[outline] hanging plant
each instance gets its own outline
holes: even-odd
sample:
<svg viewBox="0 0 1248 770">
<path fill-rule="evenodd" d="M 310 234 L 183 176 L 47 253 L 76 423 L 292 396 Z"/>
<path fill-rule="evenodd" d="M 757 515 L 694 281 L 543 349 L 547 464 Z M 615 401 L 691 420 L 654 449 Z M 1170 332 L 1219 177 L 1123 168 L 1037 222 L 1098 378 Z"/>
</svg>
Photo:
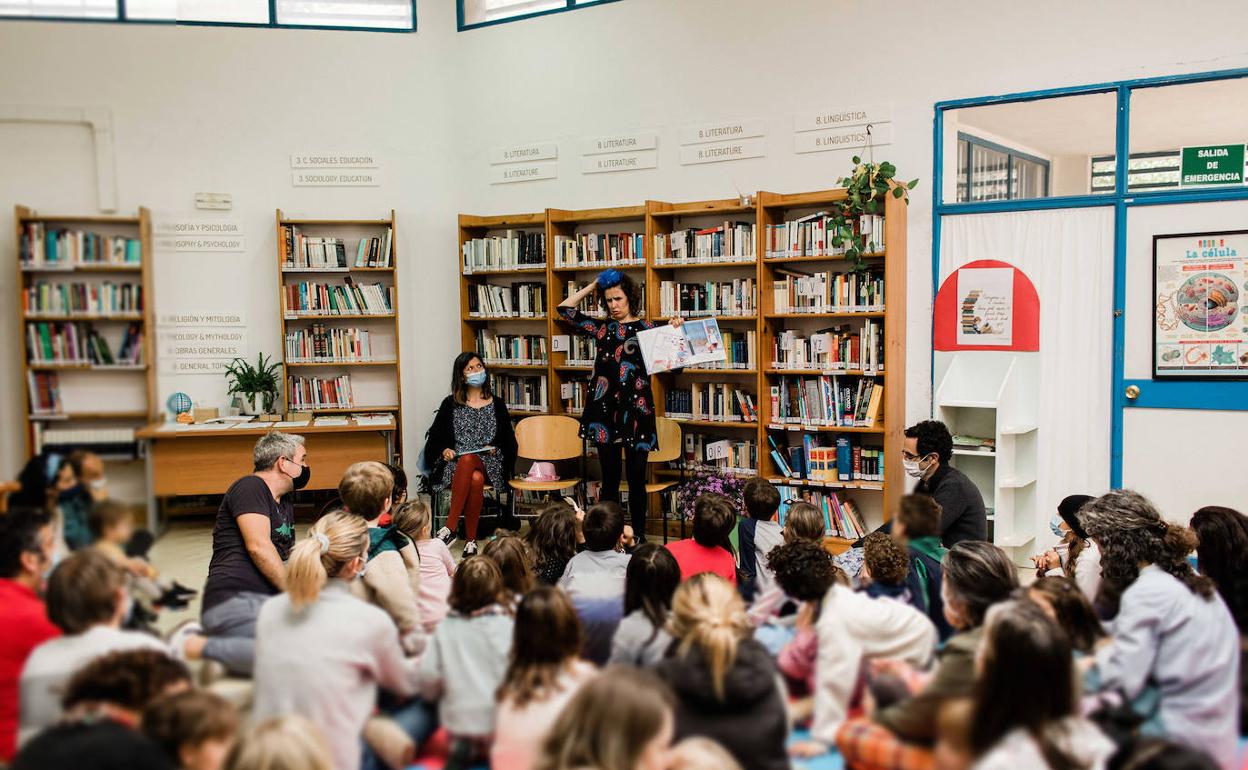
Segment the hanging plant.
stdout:
<svg viewBox="0 0 1248 770">
<path fill-rule="evenodd" d="M 872 162 L 863 162 L 859 156 L 853 156 L 854 167 L 850 175 L 839 179 L 837 183 L 847 190 L 847 198 L 832 210 L 832 217 L 837 228 L 831 242 L 833 246 L 845 248 L 845 258 L 850 262 L 852 271 L 862 271 L 868 268 L 862 256 L 879 250 L 879 245 L 875 241 L 868 242 L 867 237 L 857 227 L 859 217 L 864 214 L 883 214 L 886 195 L 891 195 L 908 203 L 908 191 L 915 188 L 920 180 L 916 179 L 903 183 L 895 180 L 896 170 L 894 165 L 886 161 L 876 164 Z"/>
</svg>

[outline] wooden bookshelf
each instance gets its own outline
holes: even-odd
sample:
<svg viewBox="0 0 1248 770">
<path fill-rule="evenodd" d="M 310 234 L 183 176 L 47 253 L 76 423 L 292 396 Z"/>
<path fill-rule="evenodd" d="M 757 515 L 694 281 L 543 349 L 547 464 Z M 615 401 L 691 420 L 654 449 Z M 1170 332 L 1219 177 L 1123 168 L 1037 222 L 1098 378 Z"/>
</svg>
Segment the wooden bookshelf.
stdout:
<svg viewBox="0 0 1248 770">
<path fill-rule="evenodd" d="M 147 208 L 139 208 L 135 216 L 44 214 L 25 206 L 15 206 L 16 261 L 20 330 L 21 369 L 27 404 L 24 428 L 25 447 L 28 457 L 41 451 L 45 428 L 77 427 L 74 423 L 89 422 L 93 428 L 111 427 L 131 431 L 157 415 L 154 344 L 151 217 Z M 41 259 L 23 264 L 22 241 L 28 226 L 42 225 L 46 237 L 60 230 L 112 237 L 125 237 L 139 241 L 138 263 L 84 263 L 46 264 Z M 85 361 L 37 360 L 27 330 L 35 323 L 74 324 L 77 332 L 85 335 L 88 328 L 96 330 L 105 340 L 115 360 L 129 324 L 137 324 L 142 337 L 139 364 L 93 364 Z M 46 282 L 54 285 L 80 283 L 95 287 L 121 282 L 140 287 L 142 309 L 132 312 L 26 312 L 25 291 Z M 33 409 L 36 396 L 31 390 L 32 375 L 55 377 L 62 408 L 54 412 Z M 110 438 L 105 443 L 119 443 Z"/>
<path fill-rule="evenodd" d="M 374 219 L 290 217 L 277 208 L 276 217 L 278 296 L 277 311 L 282 346 L 278 354 L 282 364 L 282 398 L 287 410 L 296 409 L 290 402 L 290 377 L 297 375 L 335 377 L 346 374 L 351 378 L 352 406 L 298 407 L 317 415 L 339 415 L 357 413 L 384 412 L 393 413 L 394 454 L 401 456 L 402 392 L 400 358 L 400 339 L 398 234 L 395 211 L 391 208 L 388 217 Z M 367 284 L 380 283 L 388 295 L 392 312 L 368 313 L 324 313 L 292 312 L 284 309 L 285 289 L 290 282 L 312 281 L 334 285 L 345 283 L 347 279 Z M 354 327 L 366 329 L 370 333 L 371 358 L 358 360 L 315 360 L 304 357 L 287 361 L 287 334 L 300 330 L 309 331 L 318 322 L 328 329 Z M 288 253 L 287 228 L 294 228 L 305 237 L 342 239 L 346 254 L 347 267 L 311 267 L 292 264 L 294 255 Z M 355 266 L 360 239 L 381 238 L 380 256 L 390 263 L 384 266 Z M 388 254 L 384 250 L 385 236 L 388 229 L 390 236 Z"/>
<path fill-rule="evenodd" d="M 884 272 L 887 300 L 882 310 L 805 313 L 776 313 L 771 300 L 777 269 L 848 271 L 849 263 L 841 256 L 798 256 L 766 259 L 766 227 L 799 217 L 845 199 L 845 190 L 828 190 L 786 195 L 762 191 L 745 203 L 736 198 L 685 202 L 647 201 L 645 205 L 576 210 L 548 209 L 543 213 L 491 216 L 459 215 L 460 246 L 471 239 L 512 229 L 528 231 L 544 228 L 546 239 L 545 268 L 506 267 L 463 274 L 461 257 L 456 255 L 461 274 L 461 333 L 464 350 L 475 350 L 477 329 L 505 325 L 516 333 L 539 334 L 541 319 L 490 319 L 468 316 L 468 290 L 481 282 L 547 281 L 547 412 L 578 415 L 566 409 L 560 394 L 561 384 L 588 381 L 591 367 L 570 363 L 567 353 L 553 351 L 552 338 L 572 331 L 558 317 L 556 308 L 563 299 L 567 281 L 586 282 L 607 266 L 614 266 L 645 282 L 645 319 L 662 323 L 661 281 L 697 282 L 751 278 L 755 281 L 757 314 L 716 316 L 725 332 L 755 332 L 755 360 L 745 369 L 694 368 L 656 376 L 652 380 L 657 410 L 663 415 L 669 389 L 695 382 L 727 382 L 751 394 L 760 413 L 758 422 L 679 419 L 683 430 L 717 438 L 754 441 L 759 462 L 751 473 L 802 489 L 850 492 L 870 525 L 889 518 L 904 488 L 900 458 L 904 419 L 906 203 L 888 196 L 884 212 L 885 249 L 862 255 L 869 269 Z M 874 427 L 773 425 L 769 389 L 782 377 L 832 375 L 856 379 L 869 374 L 882 384 L 887 380 L 879 417 Z M 818 482 L 780 478 L 768 452 L 767 438 L 806 432 L 827 439 L 843 433 L 882 451 L 884 481 Z M 788 328 L 821 328 L 832 325 L 861 325 L 867 318 L 884 326 L 883 371 L 773 367 L 772 348 L 776 334 Z M 655 236 L 685 229 L 716 227 L 727 222 L 753 225 L 753 258 L 687 263 L 660 262 L 655 250 Z M 588 232 L 640 232 L 644 226 L 644 264 L 559 266 L 554 238 Z M 503 374 L 541 372 L 542 366 L 490 364 L 491 369 Z M 839 549 L 850 541 L 832 538 Z M 659 468 L 656 476 L 672 475 Z"/>
</svg>

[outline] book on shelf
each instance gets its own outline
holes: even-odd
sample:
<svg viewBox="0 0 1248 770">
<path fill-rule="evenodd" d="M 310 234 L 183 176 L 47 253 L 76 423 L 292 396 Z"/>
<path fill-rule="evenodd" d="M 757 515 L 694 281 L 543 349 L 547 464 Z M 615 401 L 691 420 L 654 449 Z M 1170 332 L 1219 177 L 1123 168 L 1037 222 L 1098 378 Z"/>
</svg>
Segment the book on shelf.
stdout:
<svg viewBox="0 0 1248 770">
<path fill-rule="evenodd" d="M 701 229 L 692 228 L 654 236 L 654 250 L 656 265 L 737 262 L 752 262 L 755 257 L 755 226 L 749 223 L 725 221 L 721 226 Z"/>
<path fill-rule="evenodd" d="M 547 412 L 547 379 L 545 375 L 529 375 L 491 374 L 491 389 L 494 394 L 502 397 L 509 411 L 516 412 Z"/>
<path fill-rule="evenodd" d="M 996 442 L 995 438 L 984 438 L 965 435 L 954 435 L 952 438 L 954 448 L 966 451 L 973 451 L 987 453 L 995 452 Z"/>
<path fill-rule="evenodd" d="M 572 366 L 592 366 L 596 357 L 596 341 L 591 337 L 579 335 L 570 335 L 568 352 L 565 365 Z"/>
<path fill-rule="evenodd" d="M 380 283 L 365 284 L 356 282 L 346 275 L 341 285 L 311 281 L 299 281 L 286 284 L 282 287 L 283 315 L 343 315 L 388 314 L 393 312 L 392 289 L 388 289 Z"/>
<path fill-rule="evenodd" d="M 776 268 L 777 276 L 773 284 L 773 311 L 779 314 L 845 312 L 878 312 L 884 310 L 884 277 L 882 271 L 851 272 L 824 271 L 811 273 L 785 268 Z"/>
<path fill-rule="evenodd" d="M 309 328 L 287 331 L 285 338 L 285 359 L 287 363 L 346 362 L 368 361 L 373 358 L 370 331 L 352 327 L 328 327 L 323 323 L 312 323 Z"/>
<path fill-rule="evenodd" d="M 742 331 L 721 328 L 720 333 L 722 340 L 725 357 L 723 361 L 712 361 L 685 367 L 690 370 L 752 370 L 756 368 L 757 358 L 756 332 L 752 330 Z"/>
<path fill-rule="evenodd" d="M 351 408 L 354 406 L 350 375 L 345 374 L 334 377 L 316 377 L 288 376 L 287 399 L 287 407 L 289 411 L 298 411 L 308 409 L 328 409 Z"/>
<path fill-rule="evenodd" d="M 490 329 L 479 329 L 476 333 L 476 351 L 487 365 L 545 365 L 548 360 L 546 339 L 545 335 L 532 335 L 500 334 Z"/>
<path fill-rule="evenodd" d="M 781 501 L 778 519 L 782 527 L 792 505 L 797 502 L 805 502 L 811 504 L 824 515 L 825 535 L 832 535 L 843 539 L 856 540 L 866 535 L 869 531 L 861 514 L 856 505 L 850 499 L 839 496 L 835 493 L 809 489 L 777 483 L 776 488 L 780 495 Z"/>
<path fill-rule="evenodd" d="M 57 415 L 63 413 L 63 407 L 60 394 L 59 379 L 56 372 L 36 372 L 28 370 L 28 389 L 31 415 Z"/>
<path fill-rule="evenodd" d="M 845 254 L 848 239 L 857 235 L 865 239 L 867 252 L 875 252 L 885 250 L 883 215 L 869 214 L 860 215 L 855 222 L 853 231 L 838 225 L 827 212 L 821 211 L 798 219 L 767 226 L 765 231 L 766 243 L 765 258 L 770 259 L 808 257 L 836 257 Z"/>
<path fill-rule="evenodd" d="M 644 233 L 581 233 L 572 236 L 556 235 L 554 239 L 554 263 L 557 268 L 583 267 L 587 269 L 598 267 L 644 265 Z"/>
<path fill-rule="evenodd" d="M 132 457 L 136 456 L 135 427 L 97 427 L 87 428 L 52 426 L 45 427 L 42 423 L 37 422 L 32 425 L 34 437 L 34 452 L 40 453 L 47 449 L 55 449 L 66 455 L 71 450 L 89 447 L 101 455 Z"/>
<path fill-rule="evenodd" d="M 870 376 L 833 375 L 806 377 L 780 375 L 778 384 L 770 386 L 771 421 L 778 426 L 790 424 L 841 427 L 875 427 L 883 395 L 883 384 Z"/>
<path fill-rule="evenodd" d="M 544 283 L 532 282 L 514 282 L 508 285 L 480 284 L 467 286 L 469 314 L 475 317 L 520 317 L 527 318 L 544 317 L 546 313 L 546 288 Z"/>
<path fill-rule="evenodd" d="M 30 364 L 76 364 L 100 366 L 138 366 L 142 364 L 143 334 L 142 326 L 136 323 L 129 324 L 123 333 L 121 344 L 115 358 L 106 339 L 92 325 L 73 322 L 27 322 L 27 346 Z"/>
<path fill-rule="evenodd" d="M 43 222 L 23 222 L 19 246 L 20 264 L 26 268 L 58 268 L 71 269 L 77 266 L 137 266 L 141 264 L 142 248 L 140 239 L 119 235 L 108 235 L 64 228 L 47 228 Z"/>
<path fill-rule="evenodd" d="M 582 414 L 588 401 L 588 383 L 582 380 L 560 383 L 560 395 L 565 413 L 576 415 Z"/>
<path fill-rule="evenodd" d="M 744 278 L 724 281 L 690 282 L 662 281 L 660 287 L 660 313 L 662 317 L 693 317 L 710 315 L 725 316 L 752 316 L 757 314 L 757 288 L 755 278 Z"/>
<path fill-rule="evenodd" d="M 757 443 L 753 440 L 734 438 L 726 438 L 694 432 L 684 432 L 683 463 L 687 469 L 715 469 L 741 475 L 756 475 L 758 466 Z"/>
<path fill-rule="evenodd" d="M 383 235 L 361 237 L 350 251 L 345 239 L 333 237 L 316 237 L 304 235 L 297 226 L 283 224 L 279 241 L 283 267 L 288 269 L 335 270 L 345 270 L 349 268 L 391 267 L 391 254 L 392 228 L 388 227 Z"/>
<path fill-rule="evenodd" d="M 590 294 L 577 305 L 578 310 L 594 318 L 603 319 L 607 318 L 606 310 L 599 305 L 596 294 Z M 569 280 L 564 283 L 565 289 L 561 299 L 566 299 L 590 284 L 592 282 L 581 282 Z M 637 316 L 642 317 L 646 314 L 646 286 L 644 281 L 637 282 L 640 300 L 638 308 L 634 311 Z"/>
<path fill-rule="evenodd" d="M 879 320 L 867 318 L 856 328 L 848 324 L 830 327 L 806 335 L 796 330 L 781 330 L 773 338 L 771 368 L 778 369 L 860 370 L 871 373 L 883 372 L 884 354 L 884 340 L 883 325 Z"/>
<path fill-rule="evenodd" d="M 51 315 L 80 315 L 84 316 L 130 314 L 142 313 L 143 307 L 143 295 L 141 283 L 134 282 L 68 283 L 36 281 L 22 289 L 22 310 L 26 316 Z"/>
<path fill-rule="evenodd" d="M 545 233 L 540 231 L 533 232 L 507 230 L 501 235 L 470 239 L 464 242 L 461 247 L 463 273 L 467 275 L 478 271 L 524 269 L 543 270 L 546 266 L 546 250 Z"/>
<path fill-rule="evenodd" d="M 692 382 L 688 388 L 671 388 L 666 392 L 665 407 L 666 416 L 676 419 L 727 422 L 755 422 L 758 418 L 757 408 L 752 394 L 730 383 L 706 382 Z"/>
</svg>

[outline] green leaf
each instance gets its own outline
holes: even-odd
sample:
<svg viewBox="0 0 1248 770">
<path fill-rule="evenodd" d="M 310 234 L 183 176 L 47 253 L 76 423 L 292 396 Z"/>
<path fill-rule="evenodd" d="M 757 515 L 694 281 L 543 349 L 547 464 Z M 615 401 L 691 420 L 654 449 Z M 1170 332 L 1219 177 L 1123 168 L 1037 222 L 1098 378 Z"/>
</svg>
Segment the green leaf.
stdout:
<svg viewBox="0 0 1248 770">
<path fill-rule="evenodd" d="M 916 178 L 910 181 L 906 184 L 907 189 L 914 189 L 917 185 L 920 180 Z"/>
<path fill-rule="evenodd" d="M 892 194 L 894 198 L 902 198 L 905 193 L 905 188 L 901 187 L 897 187 L 892 190 Z"/>
<path fill-rule="evenodd" d="M 856 165 L 860 164 L 862 162 L 861 161 L 860 157 L 855 155 L 851 159 L 852 163 Z"/>
</svg>

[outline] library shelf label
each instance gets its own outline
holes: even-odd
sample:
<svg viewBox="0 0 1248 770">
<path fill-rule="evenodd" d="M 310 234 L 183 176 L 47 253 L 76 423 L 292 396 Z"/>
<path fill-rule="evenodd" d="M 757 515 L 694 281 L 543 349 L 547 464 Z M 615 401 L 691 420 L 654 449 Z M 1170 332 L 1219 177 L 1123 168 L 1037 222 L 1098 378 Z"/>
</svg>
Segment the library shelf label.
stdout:
<svg viewBox="0 0 1248 770">
<path fill-rule="evenodd" d="M 153 229 L 156 235 L 182 237 L 216 237 L 239 236 L 245 234 L 243 221 L 233 220 L 210 220 L 178 219 L 176 220 L 158 220 L 153 223 Z"/>
<path fill-rule="evenodd" d="M 753 138 L 736 142 L 708 145 L 701 145 L 682 147 L 680 151 L 680 161 L 682 165 L 687 165 L 741 160 L 751 158 L 763 157 L 766 153 L 765 139 Z"/>
<path fill-rule="evenodd" d="M 606 173 L 657 168 L 658 164 L 657 152 L 652 150 L 625 153 L 613 155 L 587 155 L 582 158 L 582 174 Z"/>
<path fill-rule="evenodd" d="M 491 184 L 505 184 L 557 178 L 557 163 L 539 163 L 541 162 L 491 167 Z"/>
<path fill-rule="evenodd" d="M 582 155 L 588 155 L 607 154 L 657 149 L 657 133 L 649 132 L 633 132 L 587 138 L 582 140 Z"/>
<path fill-rule="evenodd" d="M 380 186 L 380 175 L 376 169 L 357 169 L 353 168 L 345 170 L 322 169 L 296 170 L 292 172 L 292 186 L 303 187 L 373 187 Z"/>
<path fill-rule="evenodd" d="M 497 147 L 490 149 L 489 161 L 491 165 L 506 164 L 556 159 L 558 155 L 558 146 L 556 142 L 537 142 Z"/>
<path fill-rule="evenodd" d="M 817 131 L 892 122 L 892 104 L 871 104 L 800 112 L 794 116 L 794 132 Z"/>
<path fill-rule="evenodd" d="M 868 126 L 860 126 L 819 131 L 807 131 L 794 133 L 794 149 L 796 153 L 805 153 L 860 149 L 866 146 L 868 139 Z M 893 140 L 891 123 L 880 125 L 871 125 L 869 138 L 871 145 L 876 146 L 891 144 Z"/>
<path fill-rule="evenodd" d="M 324 152 L 295 153 L 290 156 L 292 169 L 310 169 L 314 168 L 335 169 L 360 168 L 379 168 L 378 157 L 374 153 L 358 152 L 330 153 Z"/>
<path fill-rule="evenodd" d="M 682 127 L 679 134 L 681 145 L 689 145 L 761 137 L 766 136 L 766 122 L 762 119 L 732 121 L 717 121 L 690 125 Z"/>
</svg>

